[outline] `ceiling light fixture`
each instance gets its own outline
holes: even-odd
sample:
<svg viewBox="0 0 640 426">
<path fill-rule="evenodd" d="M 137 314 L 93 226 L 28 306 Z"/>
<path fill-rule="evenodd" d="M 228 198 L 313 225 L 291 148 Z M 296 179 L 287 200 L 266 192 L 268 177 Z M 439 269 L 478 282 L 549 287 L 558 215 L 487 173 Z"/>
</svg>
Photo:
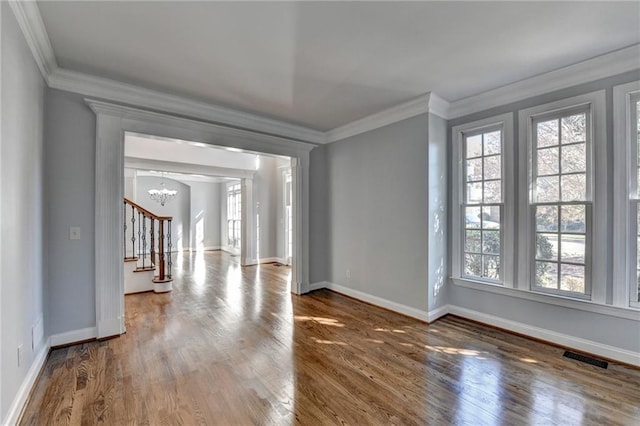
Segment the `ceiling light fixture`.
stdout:
<svg viewBox="0 0 640 426">
<path fill-rule="evenodd" d="M 157 202 L 162 206 L 163 206 L 168 202 L 174 199 L 178 191 L 176 190 L 167 189 L 164 182 L 164 173 L 162 173 L 162 180 L 160 184 L 161 189 L 152 189 L 148 190 L 149 195 L 151 199 Z"/>
</svg>

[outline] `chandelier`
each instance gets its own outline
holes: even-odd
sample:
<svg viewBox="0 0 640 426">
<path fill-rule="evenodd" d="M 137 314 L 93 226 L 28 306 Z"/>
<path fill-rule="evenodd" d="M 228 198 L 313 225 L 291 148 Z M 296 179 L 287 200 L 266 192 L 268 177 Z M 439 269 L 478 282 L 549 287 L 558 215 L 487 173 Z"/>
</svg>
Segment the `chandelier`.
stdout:
<svg viewBox="0 0 640 426">
<path fill-rule="evenodd" d="M 148 190 L 149 195 L 151 199 L 157 202 L 163 207 L 166 203 L 174 199 L 177 194 L 178 190 L 171 190 L 166 188 L 163 180 L 160 184 L 161 189 L 152 189 Z M 163 177 L 164 179 L 164 172 Z"/>
</svg>

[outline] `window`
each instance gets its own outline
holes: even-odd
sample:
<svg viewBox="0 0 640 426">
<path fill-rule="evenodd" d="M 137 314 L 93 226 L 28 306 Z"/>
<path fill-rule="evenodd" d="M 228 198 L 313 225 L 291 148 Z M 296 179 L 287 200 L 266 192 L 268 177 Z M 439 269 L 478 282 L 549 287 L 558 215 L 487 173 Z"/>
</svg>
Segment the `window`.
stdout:
<svg viewBox="0 0 640 426">
<path fill-rule="evenodd" d="M 634 190 L 631 194 L 631 203 L 632 207 L 635 211 L 632 216 L 634 219 L 632 223 L 635 227 L 635 243 L 632 248 L 633 259 L 635 259 L 635 285 L 633 286 L 632 301 L 636 304 L 640 303 L 640 93 L 636 93 L 631 99 L 631 115 L 632 137 L 630 145 L 631 154 L 629 157 L 633 164 L 633 170 L 631 184 L 635 186 Z"/>
<path fill-rule="evenodd" d="M 463 224 L 464 230 L 463 253 L 463 274 L 497 281 L 501 279 L 501 264 L 500 260 L 502 251 L 501 238 L 502 182 L 502 128 L 498 128 L 463 135 L 464 144 L 463 203 L 464 215 Z"/>
<path fill-rule="evenodd" d="M 227 187 L 227 232 L 228 246 L 239 250 L 241 242 L 241 185 L 239 184 L 232 184 Z"/>
<path fill-rule="evenodd" d="M 614 152 L 614 186 L 615 190 L 614 219 L 614 275 L 613 302 L 618 305 L 640 307 L 640 145 L 640 81 L 614 87 L 614 121 L 615 125 Z"/>
<path fill-rule="evenodd" d="M 533 119 L 531 160 L 532 170 L 532 201 L 531 206 L 534 219 L 534 275 L 532 279 L 533 286 L 540 290 L 552 290 L 585 294 L 589 294 L 589 274 L 587 270 L 587 249 L 591 241 L 589 232 L 591 214 L 590 157 L 589 153 L 591 128 L 589 106 L 537 117 Z"/>
<path fill-rule="evenodd" d="M 584 299 L 604 304 L 606 300 L 607 272 L 609 257 L 606 245 L 609 196 L 607 189 L 607 153 L 605 125 L 605 92 L 599 91 L 521 110 L 519 114 L 520 139 L 519 186 L 520 200 L 518 218 L 518 288 L 579 299 Z"/>
<path fill-rule="evenodd" d="M 511 191 L 506 191 L 509 172 L 513 170 L 511 166 L 507 166 L 512 144 L 512 114 L 505 115 L 459 126 L 453 127 L 454 154 L 458 160 L 454 172 L 458 177 L 458 183 L 454 187 L 454 196 L 457 201 L 453 207 L 459 226 L 453 228 L 454 271 L 458 277 L 491 283 L 512 285 L 511 272 L 512 254 L 505 250 L 513 239 L 510 226 L 513 209 L 504 209 Z"/>
</svg>

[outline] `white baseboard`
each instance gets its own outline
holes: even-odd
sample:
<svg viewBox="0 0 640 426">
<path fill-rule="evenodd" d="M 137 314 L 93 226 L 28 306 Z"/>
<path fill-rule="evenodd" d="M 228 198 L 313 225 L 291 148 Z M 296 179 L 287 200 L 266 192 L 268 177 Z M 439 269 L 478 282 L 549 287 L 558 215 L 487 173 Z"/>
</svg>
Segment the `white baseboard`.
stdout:
<svg viewBox="0 0 640 426">
<path fill-rule="evenodd" d="M 442 317 L 446 315 L 450 312 L 450 307 L 449 305 L 445 305 L 430 311 L 428 311 L 427 315 L 428 319 L 427 322 L 431 323 Z"/>
<path fill-rule="evenodd" d="M 90 339 L 97 337 L 97 327 L 90 327 L 82 329 L 75 330 L 50 336 L 49 342 L 51 347 L 61 346 Z"/>
<path fill-rule="evenodd" d="M 279 263 L 283 263 L 281 258 L 275 257 L 267 257 L 269 258 L 253 259 L 248 259 L 244 266 L 252 266 L 260 264 L 279 262 Z"/>
<path fill-rule="evenodd" d="M 449 305 L 449 313 L 514 332 L 553 343 L 570 348 L 601 356 L 610 359 L 619 361 L 636 366 L 640 366 L 640 354 L 634 352 L 576 337 L 532 326 L 527 324 L 509 320 L 480 312 L 456 306 Z"/>
<path fill-rule="evenodd" d="M 202 248 L 203 251 L 215 251 L 220 250 L 223 248 L 220 246 L 207 246 Z"/>
<path fill-rule="evenodd" d="M 2 423 L 5 426 L 12 426 L 17 424 L 23 409 L 28 399 L 32 389 L 40 373 L 43 368 L 48 355 L 50 347 L 48 339 L 44 339 L 44 343 L 37 354 L 22 383 L 13 401 L 10 406 L 6 416 Z"/>
<path fill-rule="evenodd" d="M 368 303 L 423 321 L 428 322 L 428 316 L 427 312 L 395 302 L 391 301 L 356 290 L 344 286 L 329 282 L 327 282 L 325 287 L 331 290 Z"/>
<path fill-rule="evenodd" d="M 330 284 L 329 282 L 325 281 L 320 281 L 322 282 L 310 283 L 308 287 L 309 291 L 313 291 L 322 289 L 327 288 Z"/>
</svg>

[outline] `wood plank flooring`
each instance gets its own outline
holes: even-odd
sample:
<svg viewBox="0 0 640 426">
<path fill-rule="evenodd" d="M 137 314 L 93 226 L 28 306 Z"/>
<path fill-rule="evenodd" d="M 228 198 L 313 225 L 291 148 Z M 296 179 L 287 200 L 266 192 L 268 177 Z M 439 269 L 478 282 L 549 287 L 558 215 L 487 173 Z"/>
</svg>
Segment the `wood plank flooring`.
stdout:
<svg viewBox="0 0 640 426">
<path fill-rule="evenodd" d="M 607 370 L 561 357 L 564 350 L 450 316 L 429 325 L 323 290 L 301 297 L 288 293 L 289 268 L 270 265 L 240 268 L 236 259 L 222 252 L 182 254 L 176 259 L 174 291 L 167 294 L 144 293 L 125 297 L 127 333 L 119 338 L 53 350 L 23 415 L 21 425 L 71 424 L 76 425 L 286 425 L 290 424 L 415 425 L 494 425 L 545 424 L 640 425 L 640 371 L 611 363 Z"/>
</svg>

